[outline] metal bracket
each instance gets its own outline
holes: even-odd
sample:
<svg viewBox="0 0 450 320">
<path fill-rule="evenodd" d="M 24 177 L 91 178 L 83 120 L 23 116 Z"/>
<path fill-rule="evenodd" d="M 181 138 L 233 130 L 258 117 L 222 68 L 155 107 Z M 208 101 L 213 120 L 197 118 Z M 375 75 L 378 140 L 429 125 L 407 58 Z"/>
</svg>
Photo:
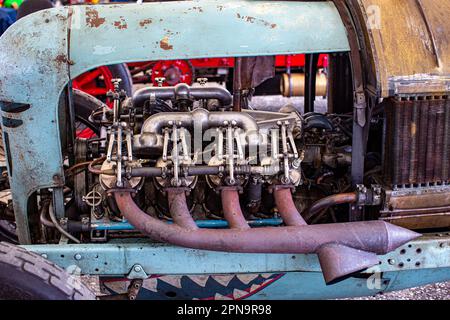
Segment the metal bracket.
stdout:
<svg viewBox="0 0 450 320">
<path fill-rule="evenodd" d="M 146 272 L 145 272 L 143 267 L 139 264 L 135 264 L 127 276 L 128 279 L 146 279 L 149 277 Z"/>
</svg>

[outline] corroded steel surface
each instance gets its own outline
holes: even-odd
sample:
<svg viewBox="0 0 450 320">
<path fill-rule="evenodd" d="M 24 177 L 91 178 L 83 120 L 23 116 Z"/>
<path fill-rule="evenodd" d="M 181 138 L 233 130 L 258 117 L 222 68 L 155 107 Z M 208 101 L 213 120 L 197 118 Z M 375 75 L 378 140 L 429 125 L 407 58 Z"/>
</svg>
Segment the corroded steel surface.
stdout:
<svg viewBox="0 0 450 320">
<path fill-rule="evenodd" d="M 307 224 L 300 214 L 295 206 L 291 193 L 291 188 L 278 188 L 273 192 L 276 205 L 279 213 L 283 220 L 286 225 L 291 226 L 301 226 Z"/>
<path fill-rule="evenodd" d="M 230 228 L 237 229 L 245 230 L 250 228 L 243 215 L 239 201 L 239 197 L 238 190 L 233 187 L 225 188 L 221 190 L 221 196 L 224 215 L 225 219 L 228 221 Z"/>
<path fill-rule="evenodd" d="M 450 2 L 446 0 L 404 0 L 400 1 L 380 0 L 355 0 L 351 2 L 358 10 L 366 23 L 366 40 L 370 49 L 371 47 L 379 87 L 384 97 L 399 93 L 421 93 L 430 92 L 442 93 L 450 91 L 450 24 L 448 20 L 450 13 Z"/>
<path fill-rule="evenodd" d="M 170 225 L 148 215 L 137 206 L 127 191 L 115 193 L 115 198 L 119 209 L 125 218 L 140 231 L 154 240 L 190 248 L 218 251 L 248 253 L 318 253 L 326 282 L 330 282 L 348 274 L 374 265 L 378 263 L 376 255 L 386 253 L 419 236 L 419 234 L 381 221 L 372 221 L 315 225 L 298 225 L 282 227 L 270 227 L 250 229 L 244 219 L 239 204 L 237 190 L 222 189 L 222 199 L 230 202 L 224 203 L 225 217 L 232 228 L 219 230 L 190 228 L 191 223 L 195 227 L 194 220 L 190 215 L 186 202 L 184 189 L 167 189 L 171 214 L 174 219 L 175 224 Z M 287 203 L 293 202 L 290 193 L 283 193 Z"/>
<path fill-rule="evenodd" d="M 338 280 L 342 275 L 346 275 L 361 271 L 378 264 L 379 260 L 377 255 L 373 253 L 360 250 L 334 243 L 326 244 L 319 248 L 317 252 L 320 264 L 323 271 L 324 279 L 327 284 Z"/>
<path fill-rule="evenodd" d="M 353 203 L 357 201 L 357 192 L 350 192 L 348 193 L 344 193 L 332 195 L 324 198 L 317 201 L 311 206 L 306 214 L 308 220 L 321 211 L 329 208 L 335 205 L 349 203 Z"/>
<path fill-rule="evenodd" d="M 387 182 L 393 185 L 432 184 L 450 182 L 450 100 L 441 96 L 422 98 L 413 97 L 401 99 L 386 99 L 385 103 L 386 117 L 386 141 L 384 153 L 384 172 L 387 178 Z M 450 205 L 450 201 L 446 204 Z"/>
<path fill-rule="evenodd" d="M 169 207 L 169 211 L 174 222 L 176 224 L 184 228 L 194 230 L 198 229 L 198 228 L 195 222 L 191 217 L 189 210 L 185 201 L 180 201 L 184 196 L 185 189 L 177 189 L 175 188 L 167 190 L 168 202 Z M 184 193 L 180 198 L 179 194 L 179 193 Z"/>
<path fill-rule="evenodd" d="M 258 228 L 247 230 L 229 229 L 213 230 L 209 229 L 189 230 L 175 224 L 171 225 L 147 215 L 134 203 L 130 194 L 117 192 L 115 196 L 118 206 L 124 216 L 138 229 L 155 240 L 187 247 L 210 250 L 235 252 L 276 253 L 314 253 L 322 244 L 334 242 L 363 250 L 382 254 L 390 251 L 404 243 L 420 236 L 420 234 L 379 221 L 373 221 L 288 227 L 272 227 Z M 184 193 L 176 193 L 177 197 L 184 198 L 180 202 L 185 201 Z"/>
</svg>

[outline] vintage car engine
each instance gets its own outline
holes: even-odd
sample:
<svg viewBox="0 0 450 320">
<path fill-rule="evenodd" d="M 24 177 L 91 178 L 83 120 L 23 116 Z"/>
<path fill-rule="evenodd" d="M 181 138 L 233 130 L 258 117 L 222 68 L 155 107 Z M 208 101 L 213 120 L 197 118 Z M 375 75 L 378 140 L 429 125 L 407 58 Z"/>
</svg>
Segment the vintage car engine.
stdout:
<svg viewBox="0 0 450 320">
<path fill-rule="evenodd" d="M 231 111 L 232 95 L 223 87 L 191 86 L 180 84 L 174 87 L 151 87 L 138 90 L 132 98 L 117 90 L 108 94 L 114 102 L 112 109 L 105 107 L 92 113 L 90 120 L 100 127 L 100 137 L 89 140 L 78 139 L 77 145 L 85 145 L 79 150 L 91 150 L 80 157 L 80 162 L 95 159 L 88 167 L 92 177 L 78 182 L 75 191 L 75 202 L 81 211 L 95 221 L 121 220 L 120 213 L 111 195 L 116 190 L 127 189 L 133 192 L 137 201 L 149 213 L 168 219 L 168 202 L 164 201 L 166 188 L 184 188 L 188 196 L 187 203 L 194 218 L 221 219 L 220 190 L 228 188 L 237 189 L 242 197 L 245 218 L 277 218 L 277 210 L 271 193 L 274 187 L 282 185 L 292 189 L 299 188 L 303 191 L 295 197 L 298 210 L 306 209 L 314 201 L 329 194 L 337 193 L 348 187 L 348 168 L 351 162 L 351 136 L 342 129 L 345 125 L 338 116 L 310 113 L 302 116 L 292 106 L 287 106 L 276 112 L 247 109 L 237 112 Z M 97 232 L 92 235 L 106 238 L 105 234 Z"/>
<path fill-rule="evenodd" d="M 419 234 L 378 220 L 349 222 L 349 212 L 355 208 L 382 205 L 383 189 L 377 184 L 351 186 L 352 136 L 351 132 L 352 118 L 349 114 L 300 113 L 290 105 L 271 111 L 257 109 L 248 104 L 248 108 L 234 111 L 232 95 L 225 88 L 217 86 L 179 84 L 175 86 L 142 88 L 129 97 L 119 87 L 120 79 L 113 79 L 114 91 L 107 92 L 113 107 L 104 104 L 93 110 L 88 119 L 96 135 L 88 139 L 78 137 L 75 142 L 75 164 L 66 169 L 66 217 L 57 222 L 52 202 L 42 207 L 41 223 L 55 228 L 73 242 L 107 242 L 112 239 L 148 236 L 153 240 L 190 248 L 217 251 L 252 253 L 317 253 L 324 270 L 324 280 L 328 283 L 349 273 L 378 264 L 377 253 L 388 252 Z M 348 267 L 334 263 L 335 253 L 356 256 Z M 51 235 L 44 241 L 53 241 Z M 47 212 L 52 221 L 46 218 Z"/>
</svg>

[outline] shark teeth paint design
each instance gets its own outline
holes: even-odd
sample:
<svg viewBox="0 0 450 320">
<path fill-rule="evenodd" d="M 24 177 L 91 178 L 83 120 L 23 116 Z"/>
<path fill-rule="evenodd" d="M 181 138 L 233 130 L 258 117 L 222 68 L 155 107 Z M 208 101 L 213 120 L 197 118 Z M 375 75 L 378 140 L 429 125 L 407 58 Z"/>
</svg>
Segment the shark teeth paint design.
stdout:
<svg viewBox="0 0 450 320">
<path fill-rule="evenodd" d="M 250 293 L 252 293 L 257 290 L 262 286 L 258 284 L 253 284 L 255 285 L 252 285 L 250 289 Z"/>
<path fill-rule="evenodd" d="M 222 286 L 227 287 L 229 283 L 234 277 L 234 275 L 215 275 L 211 277 L 213 278 L 213 279 L 222 285 Z"/>
<path fill-rule="evenodd" d="M 192 276 L 188 278 L 193 281 L 195 283 L 202 287 L 205 287 L 207 282 L 210 278 L 209 274 L 204 276 Z"/>
<path fill-rule="evenodd" d="M 156 279 L 158 279 L 179 289 L 183 288 L 182 287 L 181 284 L 181 280 L 182 276 L 163 276 L 158 278 Z"/>
<path fill-rule="evenodd" d="M 237 289 L 234 289 L 233 294 L 233 298 L 235 299 L 239 299 L 245 296 L 249 295 L 249 292 Z"/>
<path fill-rule="evenodd" d="M 225 296 L 218 293 L 216 293 L 215 298 L 215 300 L 234 300 L 231 297 Z"/>
<path fill-rule="evenodd" d="M 128 281 L 113 281 L 109 282 L 104 282 L 103 285 L 104 286 L 106 290 L 105 292 L 106 294 L 110 294 L 111 292 L 109 291 L 120 293 L 126 292 L 130 282 Z"/>
<path fill-rule="evenodd" d="M 274 281 L 272 279 L 268 279 L 266 280 L 260 285 L 264 286 L 269 284 Z"/>
<path fill-rule="evenodd" d="M 283 276 L 284 274 L 261 273 L 263 274 L 230 274 L 208 275 L 155 275 L 145 279 L 143 285 L 144 299 L 162 298 L 166 298 L 164 290 L 171 290 L 189 299 L 200 300 L 208 300 L 212 299 L 227 300 L 240 300 L 246 298 L 255 294 Z M 103 285 L 108 291 L 104 293 L 115 294 L 126 293 L 130 281 L 124 278 L 110 281 L 102 281 Z M 166 287 L 174 287 L 171 289 Z"/>
<path fill-rule="evenodd" d="M 252 274 L 237 274 L 236 276 L 242 283 L 247 284 L 256 279 L 258 275 Z M 263 277 L 266 278 L 268 277 Z"/>
<path fill-rule="evenodd" d="M 158 292 L 157 287 L 158 282 L 158 278 L 146 278 L 148 279 L 144 280 L 143 285 L 142 287 L 153 292 Z"/>
</svg>

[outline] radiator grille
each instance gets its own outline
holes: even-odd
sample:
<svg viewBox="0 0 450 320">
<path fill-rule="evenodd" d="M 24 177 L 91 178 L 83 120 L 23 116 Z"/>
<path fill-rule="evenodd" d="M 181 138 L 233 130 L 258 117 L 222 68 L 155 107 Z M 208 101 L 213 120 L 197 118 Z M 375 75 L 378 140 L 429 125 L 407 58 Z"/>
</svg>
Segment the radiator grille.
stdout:
<svg viewBox="0 0 450 320">
<path fill-rule="evenodd" d="M 384 164 L 384 173 L 387 183 L 395 187 L 441 184 L 449 183 L 450 177 L 450 101 L 446 95 L 437 97 L 422 97 L 391 99 L 387 100 L 386 109 Z"/>
</svg>

